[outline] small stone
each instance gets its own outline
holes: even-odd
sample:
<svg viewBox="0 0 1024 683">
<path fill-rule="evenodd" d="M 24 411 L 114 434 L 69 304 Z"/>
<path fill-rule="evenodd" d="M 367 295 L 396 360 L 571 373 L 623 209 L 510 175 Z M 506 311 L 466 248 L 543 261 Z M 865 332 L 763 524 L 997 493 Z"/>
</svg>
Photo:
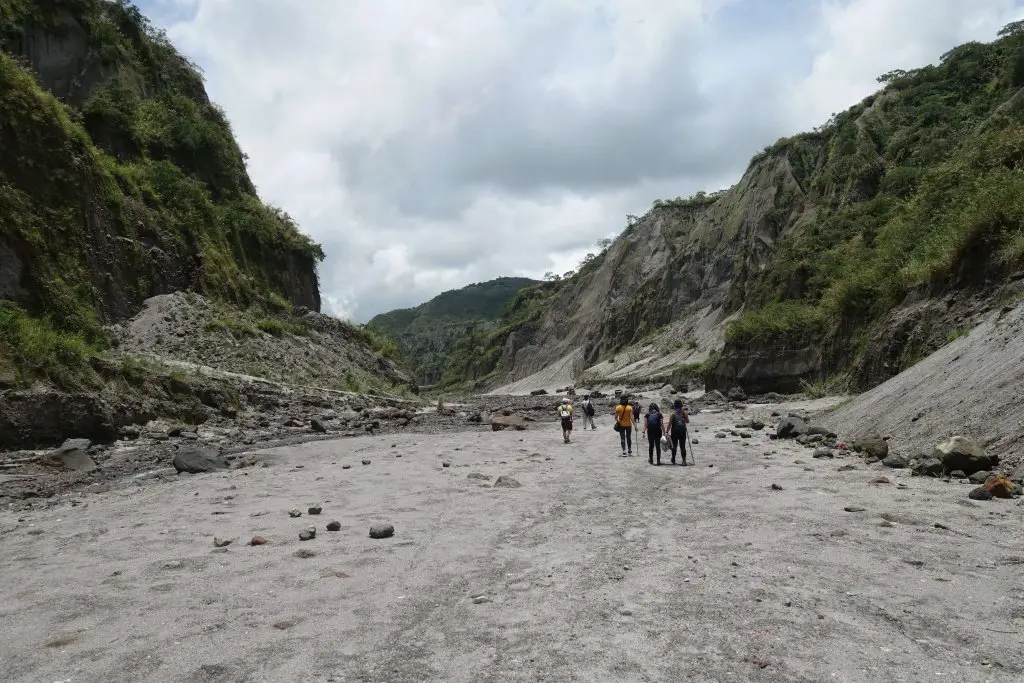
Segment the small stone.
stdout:
<svg viewBox="0 0 1024 683">
<path fill-rule="evenodd" d="M 346 465 L 342 465 L 342 469 L 344 470 L 351 469 L 352 466 L 349 464 L 344 464 Z"/>
<path fill-rule="evenodd" d="M 284 620 L 273 624 L 273 627 L 280 630 L 286 630 L 291 628 L 295 626 L 296 622 L 292 620 Z"/>
<path fill-rule="evenodd" d="M 330 521 L 326 526 L 326 530 L 333 532 L 340 531 L 341 527 L 340 521 Z"/>
<path fill-rule="evenodd" d="M 968 497 L 973 500 L 978 500 L 982 501 L 991 500 L 994 494 L 983 486 L 978 487 L 973 489 L 969 492 Z"/>
<path fill-rule="evenodd" d="M 782 486 L 776 483 L 772 483 L 774 484 L 771 484 L 771 489 L 779 491 L 783 490 Z"/>
<path fill-rule="evenodd" d="M 492 600 L 486 596 L 478 596 L 473 598 L 473 604 L 483 604 L 492 602 Z"/>
<path fill-rule="evenodd" d="M 466 476 L 468 479 L 484 481 L 490 481 L 492 477 L 491 476 L 480 473 L 473 472 Z"/>
<path fill-rule="evenodd" d="M 887 477 L 881 476 L 871 480 L 871 484 L 888 484 L 891 482 Z"/>
<path fill-rule="evenodd" d="M 507 475 L 503 475 L 498 477 L 494 484 L 494 488 L 518 488 L 522 486 L 521 483 L 512 477 Z"/>
<path fill-rule="evenodd" d="M 298 549 L 294 554 L 295 557 L 302 559 L 308 559 L 316 556 L 318 554 L 314 551 L 309 549 Z"/>
<path fill-rule="evenodd" d="M 988 479 L 991 475 L 991 472 L 987 470 L 982 470 L 972 474 L 968 477 L 969 481 L 976 484 L 984 484 Z"/>
<path fill-rule="evenodd" d="M 310 515 L 319 515 L 322 511 L 322 507 L 318 506 L 309 506 L 307 513 Z"/>
<path fill-rule="evenodd" d="M 263 537 L 258 535 L 251 538 L 250 545 L 253 546 L 259 546 L 267 544 L 267 540 Z"/>
<path fill-rule="evenodd" d="M 314 539 L 316 535 L 316 529 L 313 525 L 299 532 L 299 541 L 308 541 Z"/>
<path fill-rule="evenodd" d="M 302 513 L 300 509 L 298 508 L 293 508 L 288 511 L 289 516 L 293 518 L 296 518 L 301 517 Z"/>
<path fill-rule="evenodd" d="M 442 468 L 450 468 L 452 463 L 448 461 L 446 461 L 442 462 Z"/>
<path fill-rule="evenodd" d="M 866 511 L 866 508 L 859 506 L 852 505 L 844 507 L 844 511 L 853 513 Z"/>
<path fill-rule="evenodd" d="M 856 467 L 848 464 L 849 465 L 844 465 L 837 468 L 837 471 L 842 472 L 847 471 L 851 471 L 856 469 Z"/>
<path fill-rule="evenodd" d="M 390 524 L 375 524 L 370 527 L 369 534 L 370 538 L 379 539 L 388 538 L 393 536 L 395 532 L 394 526 Z"/>
<path fill-rule="evenodd" d="M 214 537 L 213 543 L 216 548 L 223 548 L 231 544 L 234 539 L 222 539 L 218 537 Z"/>
<path fill-rule="evenodd" d="M 361 461 L 362 465 L 369 465 L 371 464 L 371 460 L 369 459 L 364 459 Z"/>
<path fill-rule="evenodd" d="M 818 459 L 825 458 L 835 458 L 835 453 L 831 448 L 825 447 L 817 447 L 813 453 L 813 457 Z"/>
<path fill-rule="evenodd" d="M 949 477 L 952 479 L 967 479 L 967 475 L 961 470 L 955 470 L 949 473 Z"/>
</svg>

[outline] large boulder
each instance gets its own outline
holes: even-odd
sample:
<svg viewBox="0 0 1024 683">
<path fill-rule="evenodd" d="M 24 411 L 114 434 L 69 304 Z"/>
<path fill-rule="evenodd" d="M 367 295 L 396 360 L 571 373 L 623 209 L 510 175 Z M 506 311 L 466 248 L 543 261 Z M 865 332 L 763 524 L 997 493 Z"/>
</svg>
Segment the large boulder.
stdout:
<svg viewBox="0 0 1024 683">
<path fill-rule="evenodd" d="M 986 455 L 982 446 L 962 436 L 955 436 L 937 445 L 932 453 L 932 457 L 940 461 L 947 472 L 960 470 L 969 475 L 982 470 L 992 470 L 999 462 L 998 457 Z"/>
<path fill-rule="evenodd" d="M 91 442 L 87 439 L 67 439 L 62 446 L 50 455 L 51 460 L 64 469 L 76 471 L 93 469 L 96 465 L 87 452 Z"/>
<path fill-rule="evenodd" d="M 730 401 L 739 401 L 739 402 L 747 400 L 747 395 L 740 386 L 736 385 L 728 390 L 727 396 Z"/>
<path fill-rule="evenodd" d="M 943 467 L 942 463 L 938 458 L 930 457 L 925 457 L 917 462 L 912 469 L 912 473 L 917 476 L 940 476 L 943 472 Z"/>
<path fill-rule="evenodd" d="M 907 467 L 908 460 L 905 456 L 894 453 L 889 455 L 882 460 L 882 464 L 888 467 L 896 469 L 901 469 Z"/>
<path fill-rule="evenodd" d="M 228 469 L 229 465 L 225 459 L 212 449 L 194 446 L 188 446 L 180 449 L 172 459 L 172 464 L 178 473 L 184 473 L 196 474 L 213 471 Z"/>
<path fill-rule="evenodd" d="M 776 426 L 776 434 L 778 438 L 794 438 L 808 434 L 809 428 L 806 422 L 796 416 L 783 417 Z"/>
<path fill-rule="evenodd" d="M 864 454 L 869 458 L 873 458 L 879 460 L 885 459 L 889 453 L 888 441 L 878 436 L 867 437 L 856 439 L 853 444 L 853 449 L 858 452 Z"/>
<path fill-rule="evenodd" d="M 507 428 L 521 431 L 526 429 L 526 421 L 521 415 L 498 415 L 491 418 L 491 424 L 492 431 L 501 431 Z"/>
</svg>

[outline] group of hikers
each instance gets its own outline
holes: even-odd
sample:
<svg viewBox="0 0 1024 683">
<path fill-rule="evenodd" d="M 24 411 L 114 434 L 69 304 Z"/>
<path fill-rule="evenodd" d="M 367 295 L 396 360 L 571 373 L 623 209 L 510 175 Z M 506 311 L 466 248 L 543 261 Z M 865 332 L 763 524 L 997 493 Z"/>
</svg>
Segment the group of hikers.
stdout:
<svg viewBox="0 0 1024 683">
<path fill-rule="evenodd" d="M 643 431 L 648 440 L 650 465 L 661 465 L 662 441 L 664 437 L 671 452 L 671 464 L 676 465 L 676 452 L 680 453 L 682 466 L 688 465 L 686 452 L 688 415 L 680 398 L 673 402 L 672 411 L 667 420 L 655 401 L 649 405 L 646 415 L 641 416 L 641 404 L 634 398 L 631 402 L 628 396 L 622 395 L 612 414 L 615 418 L 614 428 L 619 434 L 623 457 L 631 457 L 633 448 L 632 439 L 634 430 L 639 432 L 641 421 Z M 569 444 L 576 411 L 569 397 L 565 397 L 557 409 L 563 433 L 564 442 Z M 580 404 L 584 431 L 588 425 L 596 431 L 595 419 L 596 409 L 588 393 Z"/>
</svg>

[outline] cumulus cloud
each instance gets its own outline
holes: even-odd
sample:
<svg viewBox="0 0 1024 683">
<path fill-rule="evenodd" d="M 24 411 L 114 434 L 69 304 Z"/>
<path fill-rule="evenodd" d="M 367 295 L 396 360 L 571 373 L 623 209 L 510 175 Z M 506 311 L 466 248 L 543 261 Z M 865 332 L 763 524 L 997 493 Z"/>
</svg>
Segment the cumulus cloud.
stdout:
<svg viewBox="0 0 1024 683">
<path fill-rule="evenodd" d="M 530 275 L 567 271 L 599 239 L 622 231 L 627 213 L 641 214 L 657 198 L 717 189 L 737 180 L 751 154 L 779 137 L 815 126 L 874 90 L 879 72 L 928 64 L 959 41 L 992 39 L 1000 26 L 1022 16 L 1021 0 L 672 0 L 345 0 L 150 0 L 139 4 L 205 72 L 210 95 L 223 106 L 250 161 L 250 172 L 264 199 L 286 208 L 329 254 L 321 270 L 325 310 L 362 321 L 392 307 L 414 305 L 444 290 L 502 275 Z"/>
</svg>

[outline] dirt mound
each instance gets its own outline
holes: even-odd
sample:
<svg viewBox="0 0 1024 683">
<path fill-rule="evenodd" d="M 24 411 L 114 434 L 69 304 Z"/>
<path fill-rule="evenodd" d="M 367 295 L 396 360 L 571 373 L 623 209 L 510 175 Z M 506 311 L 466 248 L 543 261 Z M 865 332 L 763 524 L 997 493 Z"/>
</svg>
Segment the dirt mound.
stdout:
<svg viewBox="0 0 1024 683">
<path fill-rule="evenodd" d="M 395 363 L 375 352 L 356 328 L 339 320 L 306 309 L 297 309 L 295 314 L 275 316 L 243 311 L 210 301 L 197 294 L 177 292 L 148 299 L 142 311 L 132 319 L 111 328 L 122 354 L 155 357 L 205 366 L 284 383 L 350 391 L 379 390 L 416 390 L 412 377 Z"/>
<path fill-rule="evenodd" d="M 955 435 L 963 435 L 984 444 L 987 453 L 1001 456 L 1001 468 L 1011 468 L 1024 460 L 1024 424 L 1020 421 L 1024 413 L 1024 303 L 1005 306 L 992 313 L 967 334 L 934 353 L 907 370 L 842 406 L 822 422 L 840 434 L 853 437 L 881 434 L 890 436 L 890 443 L 895 451 L 911 456 L 930 452 L 937 443 Z"/>
</svg>

